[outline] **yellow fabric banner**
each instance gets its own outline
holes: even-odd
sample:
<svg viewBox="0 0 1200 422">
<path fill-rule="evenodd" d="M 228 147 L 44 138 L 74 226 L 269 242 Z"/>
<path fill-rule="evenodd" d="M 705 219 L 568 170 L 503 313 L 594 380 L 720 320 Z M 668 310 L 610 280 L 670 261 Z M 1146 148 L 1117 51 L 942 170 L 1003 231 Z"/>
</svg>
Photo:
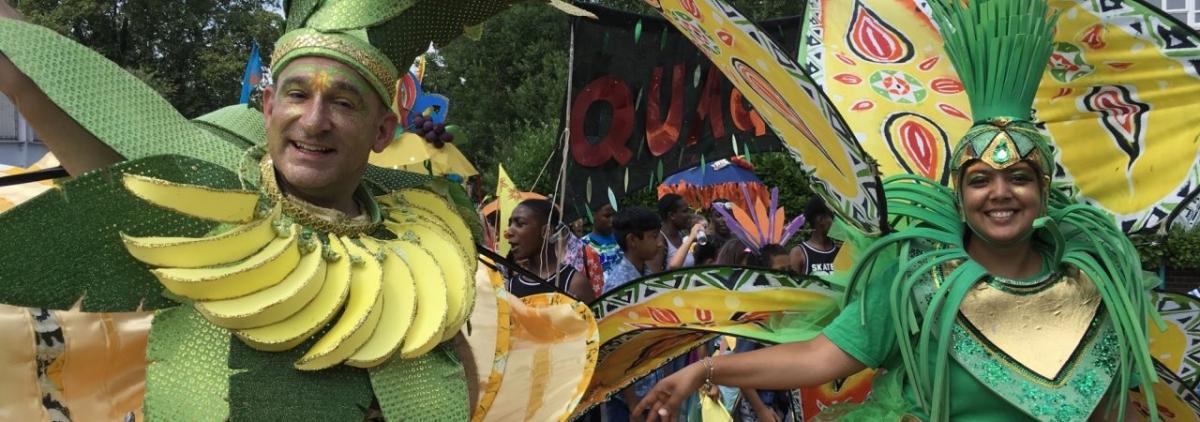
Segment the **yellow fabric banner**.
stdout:
<svg viewBox="0 0 1200 422">
<path fill-rule="evenodd" d="M 508 222 L 513 210 L 522 200 L 522 192 L 515 185 L 504 169 L 502 165 L 499 165 L 498 172 L 498 179 L 496 193 L 500 211 L 496 234 L 497 236 L 498 251 L 500 255 L 507 255 L 510 247 L 509 243 L 504 234 L 508 226 Z"/>
</svg>

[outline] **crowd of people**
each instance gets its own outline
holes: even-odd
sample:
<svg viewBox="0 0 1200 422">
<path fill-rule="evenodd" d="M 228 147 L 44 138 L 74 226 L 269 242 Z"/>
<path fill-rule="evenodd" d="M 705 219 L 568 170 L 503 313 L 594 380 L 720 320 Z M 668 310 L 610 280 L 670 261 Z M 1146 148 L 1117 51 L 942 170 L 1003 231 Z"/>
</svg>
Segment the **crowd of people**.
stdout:
<svg viewBox="0 0 1200 422">
<path fill-rule="evenodd" d="M 719 199 L 696 207 L 677 194 L 667 194 L 658 199 L 656 211 L 638 206 L 617 207 L 606 203 L 591 212 L 590 230 L 580 219 L 569 225 L 561 223 L 556 207 L 547 199 L 530 199 L 520 202 L 513 210 L 502 235 L 510 244 L 508 259 L 543 279 L 535 280 L 512 271 L 505 272 L 505 284 L 509 291 L 518 296 L 559 291 L 588 303 L 637 279 L 668 271 L 697 266 L 734 266 L 777 271 L 800 276 L 824 277 L 832 274 L 834 260 L 841 243 L 829 237 L 834 215 L 819 196 L 811 196 L 803 212 L 808 236 L 791 244 L 752 245 L 736 237 L 730 227 L 740 223 L 723 217 L 718 208 L 731 212 L 736 205 L 727 199 Z M 615 396 L 604 408 L 603 421 L 631 421 L 632 410 L 659 380 L 713 352 L 740 353 L 759 349 L 763 345 L 750 341 L 719 339 L 689 354 L 673 360 Z M 800 411 L 795 408 L 794 391 L 745 389 L 711 390 L 714 399 L 721 400 L 740 421 L 781 420 Z M 601 268 L 600 289 L 591 289 L 586 274 L 589 268 Z M 572 247 L 590 249 L 574 253 L 567 250 Z M 694 413 L 698 403 L 694 399 L 689 403 Z M 736 346 L 722 349 L 721 345 L 730 343 Z"/>
</svg>

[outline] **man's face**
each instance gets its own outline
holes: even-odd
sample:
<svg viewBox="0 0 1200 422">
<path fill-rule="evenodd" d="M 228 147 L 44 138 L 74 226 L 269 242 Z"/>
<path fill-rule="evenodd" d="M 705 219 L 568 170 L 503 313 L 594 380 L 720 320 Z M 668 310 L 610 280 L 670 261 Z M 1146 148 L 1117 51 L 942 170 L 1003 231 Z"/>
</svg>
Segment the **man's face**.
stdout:
<svg viewBox="0 0 1200 422">
<path fill-rule="evenodd" d="M 833 222 L 833 216 L 830 214 L 820 214 L 815 220 L 813 226 L 815 232 L 819 232 L 823 234 L 827 234 L 832 226 Z"/>
<path fill-rule="evenodd" d="M 724 238 L 731 238 L 732 234 L 724 219 L 715 209 L 717 207 L 722 207 L 728 211 L 732 212 L 731 206 L 729 202 L 716 202 L 713 204 L 714 210 L 711 213 L 711 218 L 709 218 L 709 222 L 712 232 Z"/>
<path fill-rule="evenodd" d="M 673 225 L 677 228 L 686 230 L 691 228 L 691 221 L 695 214 L 694 213 L 683 200 L 678 200 L 675 205 L 675 207 L 669 217 Z"/>
<path fill-rule="evenodd" d="M 610 205 L 604 205 L 593 214 L 593 232 L 602 235 L 608 235 L 612 233 L 613 229 L 613 220 L 615 213 L 613 209 Z"/>
<path fill-rule="evenodd" d="M 348 66 L 334 60 L 316 57 L 302 57 L 288 64 L 277 77 L 275 85 L 266 89 L 264 95 L 264 115 L 267 127 L 268 151 L 287 188 L 304 199 L 321 201 L 338 199 L 353 191 L 360 181 L 371 151 L 381 152 L 393 136 L 397 121 L 365 79 Z"/>
<path fill-rule="evenodd" d="M 651 260 L 659 253 L 662 248 L 662 243 L 658 241 L 659 229 L 655 229 L 629 235 L 626 241 L 627 250 L 625 253 L 643 262 Z"/>
</svg>

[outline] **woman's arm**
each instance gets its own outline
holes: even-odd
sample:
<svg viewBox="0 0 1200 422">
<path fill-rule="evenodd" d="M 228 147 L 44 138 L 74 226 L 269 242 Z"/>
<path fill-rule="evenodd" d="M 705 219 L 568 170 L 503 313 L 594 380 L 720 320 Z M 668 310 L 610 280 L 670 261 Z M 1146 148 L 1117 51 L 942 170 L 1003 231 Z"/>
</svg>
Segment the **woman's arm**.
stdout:
<svg viewBox="0 0 1200 422">
<path fill-rule="evenodd" d="M 666 269 L 671 270 L 683 267 L 686 260 L 699 233 L 704 231 L 705 227 L 702 223 L 696 223 L 692 228 L 689 234 L 682 239 L 679 247 L 669 261 Z"/>
<path fill-rule="evenodd" d="M 714 384 L 748 388 L 782 390 L 820 385 L 838 378 L 844 378 L 864 369 L 865 365 L 848 355 L 822 334 L 812 340 L 801 342 L 784 344 L 749 352 L 716 357 L 712 361 L 712 380 Z M 659 382 L 638 405 L 636 414 L 649 409 L 648 422 L 659 420 L 667 421 L 678 414 L 680 403 L 703 384 L 708 371 L 705 361 L 701 361 L 688 366 Z"/>
<path fill-rule="evenodd" d="M 587 304 L 595 300 L 595 294 L 587 278 L 579 271 L 575 271 L 572 275 L 567 287 L 568 292 L 576 299 Z"/>
<path fill-rule="evenodd" d="M 807 257 L 801 246 L 795 246 L 790 252 L 790 261 L 793 271 L 804 276 L 808 274 Z"/>
<path fill-rule="evenodd" d="M 45 144 L 69 173 L 76 175 L 124 160 L 122 156 L 102 142 L 60 108 L 26 75 L 15 66 L 4 54 L 0 52 L 0 92 L 7 96 Z M 24 19 L 21 15 L 4 1 L 0 1 L 0 19 Z"/>
</svg>

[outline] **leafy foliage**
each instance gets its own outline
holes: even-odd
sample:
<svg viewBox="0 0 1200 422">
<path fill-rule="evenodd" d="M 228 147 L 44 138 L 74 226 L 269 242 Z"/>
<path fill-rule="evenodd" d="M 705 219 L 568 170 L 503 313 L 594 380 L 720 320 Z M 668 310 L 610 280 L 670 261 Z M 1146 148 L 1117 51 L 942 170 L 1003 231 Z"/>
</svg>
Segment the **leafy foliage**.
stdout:
<svg viewBox="0 0 1200 422">
<path fill-rule="evenodd" d="M 1175 271 L 1200 271 L 1200 229 L 1185 230 L 1177 227 L 1168 231 L 1166 235 L 1154 234 L 1135 234 L 1130 236 L 1131 241 L 1139 253 L 1143 268 L 1147 270 L 1157 270 L 1164 265 Z"/>
<path fill-rule="evenodd" d="M 466 129 L 471 143 L 463 152 L 485 174 L 484 182 L 489 190 L 494 189 L 497 163 L 503 163 L 515 182 L 526 189 L 534 179 L 522 180 L 513 174 L 537 173 L 544 161 L 530 162 L 536 168 L 529 170 L 510 163 L 521 160 L 523 155 L 544 155 L 539 149 L 553 150 L 554 143 L 544 143 L 545 138 L 531 137 L 518 133 L 536 128 L 546 128 L 549 139 L 553 140 L 563 109 L 568 73 L 569 26 L 568 17 L 558 11 L 540 4 L 521 3 L 485 22 L 481 39 L 477 41 L 463 37 L 440 49 L 428 69 L 424 81 L 426 91 L 446 95 L 451 101 L 448 121 Z"/>
<path fill-rule="evenodd" d="M 30 22 L 48 27 L 93 49 L 133 73 L 159 92 L 185 116 L 194 117 L 237 102 L 243 70 L 254 40 L 258 40 L 262 56 L 267 60 L 273 42 L 283 31 L 283 17 L 265 8 L 276 7 L 272 0 L 41 0 L 19 2 L 18 8 Z"/>
</svg>

